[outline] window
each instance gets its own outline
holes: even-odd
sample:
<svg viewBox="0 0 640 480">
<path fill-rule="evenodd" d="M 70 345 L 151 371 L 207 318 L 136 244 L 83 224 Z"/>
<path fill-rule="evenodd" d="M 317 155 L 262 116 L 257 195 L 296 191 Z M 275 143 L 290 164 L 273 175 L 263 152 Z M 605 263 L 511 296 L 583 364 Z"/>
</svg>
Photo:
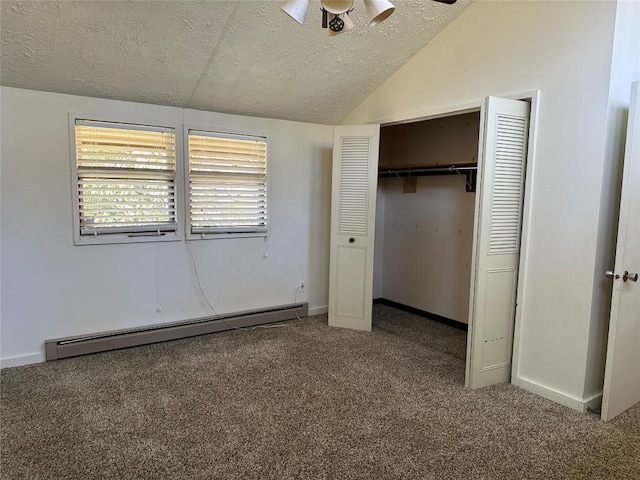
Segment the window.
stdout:
<svg viewBox="0 0 640 480">
<path fill-rule="evenodd" d="M 75 141 L 77 184 L 77 238 L 80 243 L 91 243 L 91 238 L 119 237 L 132 239 L 139 236 L 162 236 L 169 232 L 177 233 L 176 204 L 176 154 L 174 129 L 121 123 L 109 123 L 75 119 Z"/>
<path fill-rule="evenodd" d="M 209 234 L 253 234 L 267 231 L 267 138 L 232 135 L 194 130 L 190 130 L 188 134 L 189 166 L 189 213 L 191 233 L 205 236 Z"/>
</svg>

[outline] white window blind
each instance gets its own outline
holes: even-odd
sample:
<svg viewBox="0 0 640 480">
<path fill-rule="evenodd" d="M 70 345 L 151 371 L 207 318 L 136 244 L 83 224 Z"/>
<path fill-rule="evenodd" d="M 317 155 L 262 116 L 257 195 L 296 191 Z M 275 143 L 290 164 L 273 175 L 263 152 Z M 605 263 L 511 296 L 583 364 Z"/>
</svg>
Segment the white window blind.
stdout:
<svg viewBox="0 0 640 480">
<path fill-rule="evenodd" d="M 174 129 L 168 128 L 76 120 L 75 133 L 78 191 L 79 226 L 81 235 L 122 234 L 134 234 L 144 232 L 173 232 L 177 231 L 175 182 L 176 166 L 175 141 Z"/>
<path fill-rule="evenodd" d="M 230 135 L 202 131 L 190 130 L 188 135 L 189 157 L 190 226 L 192 234 L 252 233 L 267 231 L 267 138 Z"/>
</svg>

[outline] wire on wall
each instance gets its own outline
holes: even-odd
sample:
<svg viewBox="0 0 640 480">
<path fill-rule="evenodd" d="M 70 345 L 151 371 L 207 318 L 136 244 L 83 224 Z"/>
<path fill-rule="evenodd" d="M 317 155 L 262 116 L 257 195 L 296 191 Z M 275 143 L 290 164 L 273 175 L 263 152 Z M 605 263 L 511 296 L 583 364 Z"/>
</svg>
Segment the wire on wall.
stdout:
<svg viewBox="0 0 640 480">
<path fill-rule="evenodd" d="M 162 312 L 162 297 L 160 293 L 160 286 L 161 276 L 160 267 L 159 246 L 159 242 L 155 240 L 154 245 L 154 252 L 155 274 L 155 294 L 156 312 L 158 313 Z"/>
<path fill-rule="evenodd" d="M 269 257 L 269 237 L 270 236 L 266 235 L 264 237 L 264 243 L 263 258 L 266 259 Z"/>
<path fill-rule="evenodd" d="M 231 329 L 241 331 L 245 331 L 257 329 L 261 329 L 278 328 L 299 325 L 305 321 L 300 317 L 298 312 L 296 310 L 296 317 L 299 322 L 291 323 L 286 323 L 282 322 L 266 325 L 259 325 L 251 327 L 238 327 L 231 324 L 224 318 L 219 315 L 216 310 L 208 299 L 203 289 L 191 246 L 189 241 L 186 241 L 187 250 L 198 289 L 202 298 L 213 313 L 215 319 L 220 320 Z M 297 304 L 297 296 L 302 287 L 300 286 L 296 288 L 294 296 L 294 304 Z"/>
</svg>

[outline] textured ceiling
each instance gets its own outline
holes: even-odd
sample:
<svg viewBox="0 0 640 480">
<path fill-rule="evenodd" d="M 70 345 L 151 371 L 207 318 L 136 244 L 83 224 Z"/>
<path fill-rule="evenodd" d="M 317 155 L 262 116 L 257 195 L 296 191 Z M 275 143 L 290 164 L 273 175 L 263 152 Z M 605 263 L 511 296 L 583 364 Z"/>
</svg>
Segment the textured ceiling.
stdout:
<svg viewBox="0 0 640 480">
<path fill-rule="evenodd" d="M 245 115 L 330 124 L 336 124 L 468 6 L 472 0 L 460 0 L 452 6 L 427 0 L 395 1 L 397 11 L 377 27 L 367 27 L 362 0 L 356 0 L 353 18 L 357 28 L 331 38 L 321 27 L 320 0 L 312 0 L 304 26 L 299 25 L 279 9 L 279 1 L 125 1 L 113 0 L 91 1 L 32 1 L 2 0 L 0 18 L 1 47 L 0 54 L 0 83 L 6 86 L 192 108 Z"/>
</svg>

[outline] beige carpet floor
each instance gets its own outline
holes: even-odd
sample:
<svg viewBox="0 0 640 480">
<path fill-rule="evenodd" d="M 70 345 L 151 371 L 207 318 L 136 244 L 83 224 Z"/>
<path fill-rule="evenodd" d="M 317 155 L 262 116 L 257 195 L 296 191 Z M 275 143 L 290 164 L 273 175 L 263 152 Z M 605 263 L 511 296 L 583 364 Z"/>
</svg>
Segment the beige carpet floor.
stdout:
<svg viewBox="0 0 640 480">
<path fill-rule="evenodd" d="M 383 306 L 375 306 L 375 331 L 366 333 L 329 328 L 323 315 L 290 327 L 229 332 L 1 371 L 1 477 L 7 479 L 531 479 L 640 479 L 640 408 L 636 407 L 607 424 L 594 415 L 578 413 L 506 384 L 475 391 L 464 390 L 465 332 Z"/>
</svg>

